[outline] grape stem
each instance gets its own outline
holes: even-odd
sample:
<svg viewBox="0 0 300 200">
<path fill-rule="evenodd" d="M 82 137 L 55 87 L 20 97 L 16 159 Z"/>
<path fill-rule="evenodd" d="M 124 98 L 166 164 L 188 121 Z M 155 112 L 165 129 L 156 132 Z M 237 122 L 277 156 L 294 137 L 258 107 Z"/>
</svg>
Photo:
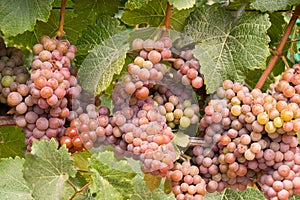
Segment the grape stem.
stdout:
<svg viewBox="0 0 300 200">
<path fill-rule="evenodd" d="M 167 7 L 165 17 L 164 25 L 166 29 L 170 29 L 171 27 L 170 18 L 171 18 L 172 4 L 171 6 L 168 2 L 167 4 Z"/>
<path fill-rule="evenodd" d="M 64 25 L 65 10 L 66 6 L 66 0 L 62 0 L 61 5 L 60 14 L 60 18 L 59 25 L 58 29 L 56 33 L 56 38 L 61 39 L 62 39 L 62 37 L 65 33 L 63 29 Z"/>
<path fill-rule="evenodd" d="M 272 55 L 272 56 L 265 70 L 261 76 L 255 87 L 256 88 L 261 89 L 270 73 L 272 70 L 278 59 L 278 58 L 282 57 L 282 53 L 284 46 L 288 39 L 289 35 L 290 35 L 293 28 L 299 15 L 300 15 L 300 5 L 298 5 L 293 13 L 292 17 L 287 27 L 281 40 L 279 45 L 278 46 L 275 50 L 276 53 Z"/>
<path fill-rule="evenodd" d="M 90 185 L 90 183 L 88 183 L 82 187 L 78 189 L 69 179 L 67 179 L 67 183 L 74 189 L 74 191 L 73 195 L 69 198 L 69 200 L 73 200 L 77 195 L 87 189 Z"/>
<path fill-rule="evenodd" d="M 0 116 L 0 127 L 6 126 L 10 126 L 15 125 L 15 122 L 12 116 Z"/>
</svg>

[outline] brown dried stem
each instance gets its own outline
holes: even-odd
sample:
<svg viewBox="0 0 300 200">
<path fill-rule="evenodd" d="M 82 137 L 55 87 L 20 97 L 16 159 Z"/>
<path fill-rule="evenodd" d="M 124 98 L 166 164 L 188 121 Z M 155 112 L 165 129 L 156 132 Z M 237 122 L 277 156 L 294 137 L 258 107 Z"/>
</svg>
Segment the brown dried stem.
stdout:
<svg viewBox="0 0 300 200">
<path fill-rule="evenodd" d="M 65 33 L 63 29 L 64 25 L 65 10 L 66 6 L 66 0 L 62 0 L 60 12 L 60 18 L 58 30 L 57 29 L 56 35 L 57 39 L 62 39 L 62 37 Z"/>
<path fill-rule="evenodd" d="M 6 126 L 10 126 L 15 125 L 15 122 L 12 116 L 0 116 L 0 127 Z"/>
<path fill-rule="evenodd" d="M 261 89 L 270 73 L 272 70 L 278 59 L 278 58 L 282 57 L 282 53 L 284 46 L 288 39 L 289 35 L 290 35 L 293 28 L 299 15 L 300 15 L 300 5 L 298 5 L 293 13 L 292 17 L 287 27 L 279 45 L 278 46 L 275 50 L 275 54 L 273 54 L 264 72 L 261 76 L 255 87 L 256 88 Z"/>
</svg>

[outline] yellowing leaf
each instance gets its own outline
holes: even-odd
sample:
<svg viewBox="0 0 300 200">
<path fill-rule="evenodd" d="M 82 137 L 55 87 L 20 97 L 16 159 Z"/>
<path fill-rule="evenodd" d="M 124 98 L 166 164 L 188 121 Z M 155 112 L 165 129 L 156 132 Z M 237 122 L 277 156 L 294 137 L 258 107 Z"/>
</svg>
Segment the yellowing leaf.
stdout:
<svg viewBox="0 0 300 200">
<path fill-rule="evenodd" d="M 158 176 L 154 176 L 150 174 L 145 174 L 144 176 L 144 180 L 146 184 L 146 186 L 150 189 L 151 193 L 153 191 L 160 186 L 161 182 L 161 180 L 162 178 Z"/>
</svg>

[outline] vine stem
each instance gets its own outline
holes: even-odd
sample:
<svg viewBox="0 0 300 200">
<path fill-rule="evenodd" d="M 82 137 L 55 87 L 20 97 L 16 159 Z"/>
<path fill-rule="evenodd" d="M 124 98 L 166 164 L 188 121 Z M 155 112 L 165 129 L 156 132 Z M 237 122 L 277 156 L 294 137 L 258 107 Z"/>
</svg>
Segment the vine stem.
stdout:
<svg viewBox="0 0 300 200">
<path fill-rule="evenodd" d="M 172 10 L 172 5 L 169 3 L 167 3 L 166 14 L 165 12 L 164 26 L 164 30 L 163 28 L 162 35 L 163 37 L 166 36 L 167 32 L 171 27 L 171 22 L 170 22 Z"/>
<path fill-rule="evenodd" d="M 62 37 L 65 33 L 63 29 L 64 25 L 65 10 L 66 6 L 66 0 L 62 0 L 61 5 L 60 14 L 60 18 L 59 25 L 58 29 L 56 33 L 56 37 L 59 39 L 62 39 Z"/>
<path fill-rule="evenodd" d="M 289 23 L 279 44 L 275 51 L 275 54 L 273 54 L 265 70 L 261 76 L 255 87 L 256 88 L 261 89 L 270 73 L 271 72 L 279 57 L 281 57 L 284 46 L 288 39 L 289 35 L 290 35 L 293 28 L 299 15 L 300 15 L 300 5 L 298 5 L 293 13 L 292 17 Z"/>
<path fill-rule="evenodd" d="M 165 17 L 164 25 L 166 29 L 170 29 L 171 27 L 170 18 L 171 18 L 172 4 L 171 6 L 168 2 L 167 4 L 167 7 Z"/>
</svg>

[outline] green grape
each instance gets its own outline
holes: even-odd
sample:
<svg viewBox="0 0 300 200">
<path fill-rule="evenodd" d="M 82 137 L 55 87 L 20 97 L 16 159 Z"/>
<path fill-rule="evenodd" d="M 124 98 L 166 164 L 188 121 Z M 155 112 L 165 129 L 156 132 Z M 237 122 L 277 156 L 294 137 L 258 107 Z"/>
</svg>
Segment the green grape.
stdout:
<svg viewBox="0 0 300 200">
<path fill-rule="evenodd" d="M 190 124 L 190 119 L 188 117 L 184 116 L 180 119 L 180 126 L 183 128 L 187 128 Z"/>
<path fill-rule="evenodd" d="M 281 128 L 283 125 L 283 121 L 280 117 L 276 117 L 275 119 L 274 117 L 273 123 L 276 128 Z"/>
<path fill-rule="evenodd" d="M 10 87 L 10 86 L 14 81 L 13 77 L 11 76 L 4 76 L 1 81 L 2 86 L 5 87 Z"/>
<path fill-rule="evenodd" d="M 194 114 L 194 109 L 193 108 L 189 106 L 190 107 L 187 107 L 185 108 L 183 113 L 186 117 L 191 118 L 195 113 Z"/>
</svg>

